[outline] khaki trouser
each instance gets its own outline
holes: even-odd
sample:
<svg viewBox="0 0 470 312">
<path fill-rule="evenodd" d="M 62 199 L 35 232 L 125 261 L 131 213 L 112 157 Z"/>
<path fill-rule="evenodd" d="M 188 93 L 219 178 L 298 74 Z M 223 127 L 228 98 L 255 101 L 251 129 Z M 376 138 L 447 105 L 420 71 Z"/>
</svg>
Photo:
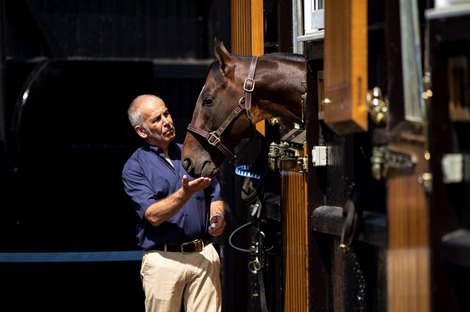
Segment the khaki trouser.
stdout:
<svg viewBox="0 0 470 312">
<path fill-rule="evenodd" d="M 149 251 L 145 251 L 142 261 L 141 270 L 141 278 L 145 295 L 145 304 L 146 312 L 180 312 L 182 302 L 187 312 L 221 312 L 222 298 L 220 279 L 220 258 L 213 244 L 209 244 L 200 252 L 196 252 L 184 254 L 180 252 Z"/>
</svg>

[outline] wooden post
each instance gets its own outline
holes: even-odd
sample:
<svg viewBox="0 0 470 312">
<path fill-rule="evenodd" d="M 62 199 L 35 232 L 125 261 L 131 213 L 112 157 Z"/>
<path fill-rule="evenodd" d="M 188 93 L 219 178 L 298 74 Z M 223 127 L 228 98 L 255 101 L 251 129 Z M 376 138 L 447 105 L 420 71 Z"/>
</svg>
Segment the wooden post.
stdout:
<svg viewBox="0 0 470 312">
<path fill-rule="evenodd" d="M 308 248 L 309 244 L 308 233 L 309 235 L 307 200 L 307 176 L 306 172 L 297 172 L 286 170 L 281 170 L 282 190 L 281 202 L 282 210 L 283 256 L 284 268 L 283 266 L 284 280 L 284 311 L 310 312 L 309 287 L 309 253 Z M 307 151 L 305 143 L 304 150 Z"/>
<path fill-rule="evenodd" d="M 231 47 L 232 53 L 242 55 L 255 55 L 260 56 L 264 54 L 264 25 L 263 4 L 263 0 L 231 0 Z M 265 135 L 265 124 L 263 120 L 257 123 L 256 128 L 261 134 Z"/>
<path fill-rule="evenodd" d="M 390 174 L 387 181 L 388 185 L 387 203 L 388 209 L 388 229 L 387 276 L 388 312 L 430 312 L 430 260 L 428 222 L 429 218 L 425 187 L 418 182 L 423 179 L 423 175 L 428 171 L 428 165 L 425 159 L 424 136 L 418 134 L 414 136 L 419 139 L 410 142 L 407 135 L 412 132 L 405 128 L 397 138 L 397 142 L 393 142 L 389 146 L 405 152 L 415 156 L 417 160 L 416 166 L 412 169 Z"/>
<path fill-rule="evenodd" d="M 324 79 L 325 92 L 324 117 L 325 123 L 338 134 L 346 134 L 367 131 L 368 127 L 367 121 L 368 115 L 366 97 L 368 85 L 368 58 L 367 53 L 368 49 L 367 38 L 367 0 L 337 0 L 335 1 L 325 1 L 325 18 Z"/>
<path fill-rule="evenodd" d="M 423 52 L 417 47 L 415 29 L 409 25 L 418 25 L 418 15 L 412 14 L 413 6 L 417 6 L 417 1 L 406 0 L 402 1 L 386 1 L 386 28 L 388 92 L 390 120 L 388 135 L 388 145 L 389 155 L 387 174 L 387 209 L 388 231 L 387 262 L 387 312 L 428 312 L 432 310 L 431 304 L 429 230 L 429 205 L 426 191 L 430 182 L 427 146 L 427 116 L 420 114 L 421 88 L 421 70 L 415 66 L 422 62 L 414 58 Z M 396 166 L 396 159 L 411 159 L 414 165 Z M 410 47 L 409 41 L 415 43 Z"/>
</svg>

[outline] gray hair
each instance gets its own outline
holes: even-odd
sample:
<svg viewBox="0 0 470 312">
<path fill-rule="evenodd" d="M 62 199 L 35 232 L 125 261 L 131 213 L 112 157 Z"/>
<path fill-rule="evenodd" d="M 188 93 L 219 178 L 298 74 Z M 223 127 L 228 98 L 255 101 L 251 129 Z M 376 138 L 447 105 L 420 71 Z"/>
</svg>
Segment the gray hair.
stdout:
<svg viewBox="0 0 470 312">
<path fill-rule="evenodd" d="M 139 125 L 144 123 L 141 115 L 140 109 L 138 108 L 129 107 L 128 112 L 128 118 L 131 124 L 134 128 Z M 131 105 L 132 107 L 132 104 Z"/>
<path fill-rule="evenodd" d="M 151 99 L 156 100 L 163 100 L 159 97 L 154 95 L 147 94 L 143 94 L 138 96 L 133 100 L 129 106 L 127 113 L 128 113 L 128 118 L 133 128 L 137 126 L 141 126 L 147 133 L 147 134 L 151 134 L 150 130 L 145 124 L 141 114 L 141 108 L 142 104 Z"/>
</svg>

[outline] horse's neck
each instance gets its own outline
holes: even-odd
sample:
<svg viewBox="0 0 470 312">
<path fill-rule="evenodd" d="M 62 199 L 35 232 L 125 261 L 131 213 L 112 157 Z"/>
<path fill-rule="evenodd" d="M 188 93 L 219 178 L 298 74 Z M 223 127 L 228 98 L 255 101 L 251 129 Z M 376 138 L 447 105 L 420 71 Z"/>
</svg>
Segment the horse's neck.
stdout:
<svg viewBox="0 0 470 312">
<path fill-rule="evenodd" d="M 303 121 L 303 113 L 306 90 L 306 72 L 300 67 L 293 67 L 287 74 L 286 71 L 278 73 L 274 72 L 266 75 L 261 79 L 257 79 L 256 86 L 257 93 L 256 100 L 252 105 L 256 107 L 257 115 L 257 119 L 261 120 L 273 117 L 283 117 L 293 122 L 299 122 Z"/>
</svg>

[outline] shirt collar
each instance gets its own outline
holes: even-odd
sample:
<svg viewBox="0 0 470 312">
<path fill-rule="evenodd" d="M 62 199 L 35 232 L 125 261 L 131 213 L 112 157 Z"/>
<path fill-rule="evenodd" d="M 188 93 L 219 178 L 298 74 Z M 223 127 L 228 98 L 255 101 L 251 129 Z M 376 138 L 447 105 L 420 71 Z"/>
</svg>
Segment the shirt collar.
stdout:
<svg viewBox="0 0 470 312">
<path fill-rule="evenodd" d="M 149 144 L 146 141 L 145 143 L 150 150 L 163 157 L 164 155 L 163 149 L 160 148 Z M 177 150 L 177 144 L 173 141 L 171 142 L 170 142 L 168 151 L 170 158 L 176 154 Z"/>
</svg>

